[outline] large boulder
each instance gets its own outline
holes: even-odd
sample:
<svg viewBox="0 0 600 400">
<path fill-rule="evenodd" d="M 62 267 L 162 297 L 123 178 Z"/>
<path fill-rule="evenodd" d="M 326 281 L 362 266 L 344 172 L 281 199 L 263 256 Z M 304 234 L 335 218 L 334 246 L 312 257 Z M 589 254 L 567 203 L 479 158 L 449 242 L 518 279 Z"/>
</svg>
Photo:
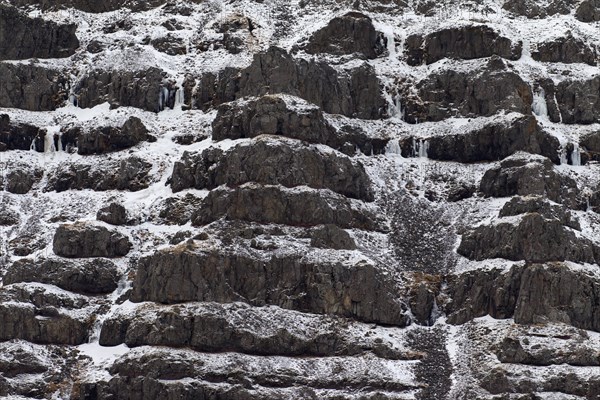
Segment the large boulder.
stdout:
<svg viewBox="0 0 600 400">
<path fill-rule="evenodd" d="M 533 96 L 531 88 L 516 72 L 511 71 L 501 59 L 495 56 L 489 60 L 486 66 L 478 70 L 467 71 L 451 69 L 444 69 L 429 76 L 417 83 L 415 87 L 408 88 L 408 93 L 402 97 L 402 107 L 405 111 L 406 121 L 412 123 L 430 121 L 438 121 L 451 117 L 466 117 L 491 116 L 501 111 L 510 112 L 512 111 L 530 115 Z"/>
<path fill-rule="evenodd" d="M 16 108 L 34 111 L 51 111 L 63 105 L 68 97 L 69 82 L 67 78 L 62 72 L 31 64 L 22 64 L 0 63 L 0 76 L 2 76 L 2 85 L 0 85 L 0 107 L 9 108 Z"/>
<path fill-rule="evenodd" d="M 470 59 L 489 57 L 495 55 L 512 60 L 520 59 L 523 43 L 513 44 L 511 40 L 502 36 L 493 29 L 484 25 L 471 25 L 454 28 L 447 28 L 430 33 L 424 36 L 416 34 L 408 36 L 405 43 L 407 62 L 410 65 L 430 64 L 445 58 Z"/>
<path fill-rule="evenodd" d="M 125 122 L 121 128 L 111 127 L 105 127 L 94 129 L 89 132 L 80 132 L 77 138 L 77 147 L 78 153 L 83 155 L 92 154 L 99 154 L 126 149 L 134 146 L 143 141 L 155 141 L 156 139 L 150 134 L 148 130 L 139 118 L 132 116 Z"/>
<path fill-rule="evenodd" d="M 13 263 L 7 270 L 3 277 L 3 283 L 7 285 L 20 282 L 37 282 L 54 285 L 66 290 L 72 291 L 77 293 L 96 294 L 110 293 L 116 289 L 120 278 L 116 265 L 107 259 L 99 259 L 80 261 L 56 259 L 45 259 L 41 260 L 23 259 Z"/>
<path fill-rule="evenodd" d="M 116 159 L 106 160 L 100 165 L 96 160 L 90 161 L 84 160 L 76 162 L 62 164 L 56 170 L 51 171 L 45 190 L 61 192 L 68 190 L 76 190 L 89 189 L 98 191 L 115 190 L 121 190 L 138 191 L 148 187 L 151 179 L 149 173 L 152 165 L 146 161 L 136 156 L 131 156 L 124 159 Z"/>
<path fill-rule="evenodd" d="M 131 298 L 134 302 L 151 301 L 171 304 L 192 301 L 214 301 L 224 303 L 240 301 L 255 305 L 276 305 L 284 308 L 319 314 L 334 314 L 382 324 L 405 326 L 409 321 L 404 305 L 398 297 L 395 282 L 372 265 L 363 262 L 352 265 L 322 262 L 316 263 L 304 261 L 297 255 L 279 257 L 257 258 L 246 255 L 194 250 L 183 244 L 177 247 L 159 251 L 140 260 L 133 286 Z"/>
<path fill-rule="evenodd" d="M 239 220 L 252 222 L 282 224 L 297 226 L 311 226 L 325 224 L 335 224 L 342 228 L 354 228 L 368 230 L 386 230 L 382 223 L 373 211 L 336 193 L 326 190 L 286 189 L 274 186 L 245 185 L 234 189 L 227 189 L 223 188 L 212 190 L 192 217 L 192 225 L 197 226 L 205 225 L 221 218 L 229 220 Z"/>
<path fill-rule="evenodd" d="M 505 217 L 514 216 L 531 213 L 537 213 L 546 219 L 551 220 L 553 219 L 559 221 L 561 224 L 580 231 L 581 227 L 578 218 L 571 213 L 569 209 L 563 205 L 553 203 L 547 200 L 543 196 L 535 195 L 527 196 L 515 196 L 502 207 L 499 213 L 499 217 Z"/>
<path fill-rule="evenodd" d="M 489 169 L 484 175 L 480 183 L 480 190 L 486 197 L 507 197 L 515 195 L 525 196 L 530 195 L 537 195 L 544 196 L 550 200 L 563 204 L 570 208 L 577 209 L 581 208 L 580 193 L 575 180 L 556 171 L 551 161 L 542 157 L 517 154 L 502 161 L 499 166 Z"/>
<path fill-rule="evenodd" d="M 502 222 L 492 225 L 483 225 L 465 233 L 457 250 L 458 253 L 470 259 L 479 261 L 489 259 L 502 258 L 515 261 L 523 260 L 530 262 L 571 261 L 585 263 L 598 263 L 600 259 L 600 246 L 588 239 L 579 235 L 556 219 L 547 219 L 539 213 L 530 213 L 522 216 L 518 222 Z"/>
<path fill-rule="evenodd" d="M 537 61 L 546 62 L 575 63 L 585 63 L 591 65 L 596 65 L 597 55 L 596 50 L 590 46 L 584 41 L 574 37 L 569 31 L 566 36 L 557 38 L 546 42 L 538 43 L 535 50 L 531 54 L 532 58 Z"/>
<path fill-rule="evenodd" d="M 83 223 L 77 223 L 69 225 L 60 225 L 56 230 L 53 241 L 53 249 L 54 253 L 62 257 L 75 258 L 100 257 L 118 257 L 127 255 L 131 249 L 132 245 L 128 238 L 122 234 L 116 231 L 112 231 L 104 227 L 100 226 Z"/>
<path fill-rule="evenodd" d="M 583 0 L 580 4 L 576 11 L 575 16 L 579 21 L 586 22 L 593 22 L 600 21 L 600 0 Z"/>
<path fill-rule="evenodd" d="M 226 152 L 213 148 L 196 153 L 185 152 L 181 160 L 175 164 L 171 181 L 171 186 L 175 192 L 188 188 L 205 189 L 213 189 L 221 185 L 238 186 L 248 182 L 254 182 L 269 185 L 281 185 L 286 187 L 307 186 L 317 189 L 328 189 L 349 197 L 370 201 L 374 199 L 371 183 L 362 165 L 351 161 L 348 157 L 321 151 L 316 148 L 294 143 L 293 141 L 273 140 L 265 138 L 239 145 Z"/>
<path fill-rule="evenodd" d="M 371 18 L 359 12 L 350 12 L 342 16 L 333 19 L 324 27 L 313 33 L 305 49 L 308 54 L 326 53 L 336 55 L 342 55 L 357 54 L 365 58 L 373 59 L 382 54 L 386 49 L 386 44 L 382 34 L 377 32 L 374 27 Z"/>
<path fill-rule="evenodd" d="M 470 128 L 466 132 L 456 133 L 452 131 L 434 136 L 426 139 L 427 147 L 427 157 L 436 160 L 466 162 L 494 161 L 503 159 L 517 152 L 522 151 L 542 155 L 551 159 L 557 165 L 560 161 L 560 143 L 558 139 L 544 131 L 538 124 L 534 116 L 519 116 L 511 119 L 504 118 L 500 121 L 493 121 L 477 127 Z M 407 139 L 401 143 L 403 157 L 409 157 L 415 155 L 414 139 Z"/>
<path fill-rule="evenodd" d="M 58 58 L 71 56 L 79 46 L 79 42 L 75 34 L 76 25 L 59 25 L 53 22 L 44 20 L 40 18 L 30 18 L 13 7 L 5 6 L 0 4 L 0 60 L 16 60 L 34 58 Z"/>
<path fill-rule="evenodd" d="M 148 111 L 159 112 L 168 105 L 164 93 L 166 89 L 167 97 L 171 95 L 169 89 L 163 86 L 163 73 L 160 69 L 152 67 L 146 70 L 135 71 L 117 70 L 108 71 L 100 70 L 93 70 L 82 78 L 75 86 L 74 92 L 78 106 L 82 108 L 89 108 L 108 101 L 112 107 L 127 106 L 139 108 Z"/>
</svg>

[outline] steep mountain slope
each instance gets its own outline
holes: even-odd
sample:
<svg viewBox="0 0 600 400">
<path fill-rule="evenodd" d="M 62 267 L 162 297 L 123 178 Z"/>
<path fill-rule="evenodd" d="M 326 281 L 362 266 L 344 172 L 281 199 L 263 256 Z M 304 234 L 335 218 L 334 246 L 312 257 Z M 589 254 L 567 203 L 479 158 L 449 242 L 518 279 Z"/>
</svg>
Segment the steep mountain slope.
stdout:
<svg viewBox="0 0 600 400">
<path fill-rule="evenodd" d="M 600 4 L 597 0 L 507 1 L 302 0 L 154 1 L 4 0 L 0 8 L 0 398 L 75 399 L 600 399 L 600 76 L 597 68 L 600 25 Z"/>
</svg>

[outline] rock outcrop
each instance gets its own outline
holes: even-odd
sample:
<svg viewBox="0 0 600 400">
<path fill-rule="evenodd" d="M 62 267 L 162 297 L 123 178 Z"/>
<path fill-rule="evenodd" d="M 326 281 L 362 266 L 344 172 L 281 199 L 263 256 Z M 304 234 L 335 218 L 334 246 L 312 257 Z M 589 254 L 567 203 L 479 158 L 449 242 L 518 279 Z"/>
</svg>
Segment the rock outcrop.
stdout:
<svg viewBox="0 0 600 400">
<path fill-rule="evenodd" d="M 64 104 L 68 97 L 69 82 L 64 74 L 57 70 L 50 69 L 32 64 L 22 64 L 0 63 L 0 74 L 3 78 L 3 83 L 0 87 L 0 107 L 16 108 L 34 111 L 47 111 L 54 110 Z"/>
<path fill-rule="evenodd" d="M 134 146 L 143 141 L 153 141 L 157 140 L 150 134 L 148 130 L 138 117 L 130 117 L 121 128 L 111 127 L 104 127 L 92 130 L 88 132 L 80 132 L 77 136 L 76 146 L 79 154 L 85 155 L 92 154 L 99 154 L 126 149 Z"/>
<path fill-rule="evenodd" d="M 295 226 L 311 226 L 325 224 L 334 224 L 344 228 L 353 228 L 369 230 L 385 230 L 385 227 L 375 214 L 364 206 L 345 197 L 326 190 L 321 191 L 297 189 L 283 189 L 276 186 L 265 186 L 246 185 L 233 189 L 213 189 L 204 200 L 192 217 L 192 225 L 197 226 L 208 224 L 221 218 L 229 220 L 238 220 L 265 223 L 285 224 Z"/>
<path fill-rule="evenodd" d="M 275 257 L 265 260 L 245 256 L 214 252 L 210 253 L 186 249 L 184 244 L 174 248 L 160 251 L 140 261 L 133 287 L 132 301 L 152 301 L 169 304 L 191 301 L 244 302 L 255 305 L 273 305 L 318 314 L 334 314 L 356 318 L 365 321 L 404 326 L 408 323 L 405 306 L 394 294 L 395 290 L 394 284 L 369 264 L 345 265 L 338 263 L 309 263 L 296 256 Z"/>
<path fill-rule="evenodd" d="M 79 46 L 79 42 L 75 34 L 76 25 L 61 25 L 38 18 L 33 19 L 28 17 L 12 7 L 0 5 L 0 60 L 17 60 L 33 58 L 58 58 L 71 56 Z"/>
<path fill-rule="evenodd" d="M 37 282 L 55 285 L 63 289 L 78 293 L 97 294 L 110 293 L 116 289 L 120 277 L 115 264 L 105 259 L 98 259 L 79 261 L 56 259 L 46 259 L 42 260 L 22 259 L 12 264 L 7 270 L 3 278 L 3 283 L 7 285 L 20 282 Z"/>
<path fill-rule="evenodd" d="M 384 35 L 376 31 L 372 23 L 371 18 L 359 12 L 351 12 L 342 16 L 332 19 L 327 25 L 314 33 L 311 37 L 305 49 L 307 53 L 311 54 L 326 53 L 336 55 L 344 55 L 357 54 L 362 57 L 369 59 L 373 59 L 384 53 L 386 49 L 386 45 Z"/>
<path fill-rule="evenodd" d="M 512 60 L 520 59 L 522 48 L 522 43 L 514 43 L 509 39 L 500 35 L 490 27 L 483 25 L 473 25 L 456 28 L 449 28 L 433 32 L 425 36 L 413 35 L 406 38 L 406 47 L 405 54 L 409 65 L 431 64 L 444 58 L 469 59 L 483 58 L 495 55 Z"/>
<path fill-rule="evenodd" d="M 54 253 L 62 257 L 75 258 L 100 257 L 116 257 L 125 256 L 130 250 L 132 246 L 128 238 L 116 231 L 112 231 L 100 226 L 82 223 L 67 225 L 60 225 L 54 236 L 53 243 L 53 249 Z"/>
<path fill-rule="evenodd" d="M 225 152 L 218 149 L 211 149 L 195 154 L 186 152 L 180 161 L 175 164 L 171 181 L 171 186 L 175 192 L 188 188 L 205 189 L 213 189 L 222 185 L 233 187 L 249 182 L 254 182 L 267 185 L 281 185 L 289 188 L 305 185 L 315 189 L 328 189 L 349 197 L 370 201 L 374 200 L 370 181 L 362 165 L 353 163 L 348 157 L 320 151 L 316 148 L 281 140 L 274 141 L 266 139 L 256 140 L 246 145 L 239 145 Z M 288 165 L 285 169 L 280 168 L 282 164 Z"/>
<path fill-rule="evenodd" d="M 531 55 L 534 60 L 545 62 L 578 63 L 585 63 L 591 65 L 596 65 L 597 61 L 597 54 L 595 49 L 580 39 L 576 38 L 569 32 L 566 36 L 557 38 L 551 41 L 539 43 L 536 49 Z"/>
<path fill-rule="evenodd" d="M 478 71 L 466 72 L 449 69 L 444 69 L 429 76 L 417 83 L 415 89 L 416 93 L 402 98 L 402 106 L 405 111 L 406 121 L 412 123 L 430 121 L 438 121 L 451 117 L 467 117 L 490 116 L 502 111 L 512 111 L 530 115 L 533 96 L 532 91 L 528 84 L 522 80 L 518 74 L 510 70 L 500 58 L 492 57 L 485 68 Z"/>
</svg>

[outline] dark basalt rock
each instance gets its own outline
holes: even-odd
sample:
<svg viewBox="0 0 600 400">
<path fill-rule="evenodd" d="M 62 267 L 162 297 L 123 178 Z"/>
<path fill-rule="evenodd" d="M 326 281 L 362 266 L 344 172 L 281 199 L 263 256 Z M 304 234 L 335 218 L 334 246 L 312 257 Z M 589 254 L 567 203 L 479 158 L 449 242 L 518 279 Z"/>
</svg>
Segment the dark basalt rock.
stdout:
<svg viewBox="0 0 600 400">
<path fill-rule="evenodd" d="M 140 11 L 146 11 L 166 3 L 166 0 L 104 0 L 100 2 L 85 0 L 11 0 L 10 2 L 19 7 L 34 5 L 44 10 L 52 10 L 70 8 L 74 8 L 85 12 L 96 13 L 100 13 L 114 11 L 124 8 L 128 8 L 135 12 Z"/>
<path fill-rule="evenodd" d="M 311 239 L 311 246 L 321 248 L 340 250 L 352 250 L 356 249 L 356 244 L 350 235 L 344 230 L 335 225 L 329 224 L 321 227 L 313 228 L 310 233 Z"/>
<path fill-rule="evenodd" d="M 0 5 L 0 60 L 17 60 L 33 58 L 59 58 L 72 56 L 80 45 L 75 33 L 76 25 L 59 25 L 53 22 L 44 20 L 40 18 L 30 18 L 20 12 L 16 8 Z"/>
<path fill-rule="evenodd" d="M 63 105 L 68 97 L 69 83 L 67 77 L 59 71 L 49 69 L 31 64 L 18 64 L 0 63 L 0 76 L 2 76 L 2 85 L 0 85 L 0 107 L 11 108 L 16 108 L 34 111 L 51 111 Z"/>
<path fill-rule="evenodd" d="M 513 216 L 531 213 L 537 213 L 546 219 L 550 220 L 553 219 L 558 221 L 562 224 L 576 230 L 582 230 L 578 220 L 565 206 L 561 205 L 553 204 L 547 201 L 541 196 L 525 196 L 527 197 L 516 196 L 504 205 L 500 211 L 499 216 L 502 217 Z"/>
<path fill-rule="evenodd" d="M 445 58 L 470 59 L 489 57 L 495 55 L 512 60 L 520 59 L 523 43 L 513 44 L 510 39 L 501 36 L 490 27 L 483 25 L 456 27 L 433 32 L 425 36 L 413 35 L 407 37 L 405 42 L 407 62 L 410 65 L 430 64 Z"/>
<path fill-rule="evenodd" d="M 523 151 L 548 157 L 557 165 L 560 161 L 560 144 L 558 139 L 544 131 L 537 123 L 534 116 L 522 116 L 506 121 L 489 123 L 479 128 L 470 130 L 465 133 L 436 135 L 427 139 L 428 149 L 427 155 L 430 159 L 446 161 L 456 161 L 466 163 L 501 160 L 519 151 Z M 408 139 L 401 143 L 403 157 L 414 157 L 413 139 Z"/>
<path fill-rule="evenodd" d="M 157 140 L 149 132 L 140 119 L 136 117 L 130 117 L 121 128 L 109 127 L 94 129 L 90 132 L 79 132 L 77 139 L 77 145 L 78 153 L 83 155 L 94 154 L 99 154 L 126 149 L 134 146 L 144 141 L 148 141 L 152 142 Z"/>
<path fill-rule="evenodd" d="M 106 71 L 96 70 L 91 72 L 77 83 L 74 91 L 77 101 L 77 105 L 82 108 L 90 108 L 107 101 L 114 107 L 125 106 L 130 106 L 153 112 L 159 112 L 166 106 L 166 102 L 161 103 L 160 98 L 163 86 L 163 72 L 157 68 L 150 68 L 143 71 Z"/>
<path fill-rule="evenodd" d="M 365 154 L 383 154 L 388 140 L 371 138 L 360 129 L 347 125 L 338 130 L 332 127 L 324 117 L 322 111 L 316 106 L 294 97 L 278 95 L 268 95 L 257 98 L 252 98 L 221 105 L 218 109 L 217 115 L 212 125 L 213 129 L 212 138 L 217 141 L 228 139 L 251 138 L 261 135 L 276 135 L 300 140 L 311 143 L 318 143 L 327 145 L 348 155 L 355 155 L 357 148 Z"/>
<path fill-rule="evenodd" d="M 353 204 L 349 199 L 329 191 L 283 189 L 273 186 L 243 186 L 232 190 L 226 189 L 216 189 L 211 191 L 198 210 L 192 217 L 192 225 L 197 226 L 204 225 L 222 218 L 229 220 L 239 220 L 251 222 L 283 224 L 298 226 L 309 226 L 325 224 L 335 224 L 342 228 L 353 228 L 369 230 L 384 230 L 385 228 L 374 213 L 362 206 Z"/>
<path fill-rule="evenodd" d="M 329 22 L 328 25 L 315 32 L 310 38 L 305 50 L 308 54 L 326 53 L 336 55 L 342 55 L 357 54 L 368 59 L 373 59 L 384 53 L 386 49 L 386 44 L 383 35 L 375 30 L 370 17 L 358 12 L 350 12 L 340 17 L 336 17 Z"/>
<path fill-rule="evenodd" d="M 0 144 L 4 145 L 3 151 L 10 150 L 30 150 L 33 144 L 37 152 L 43 152 L 44 150 L 45 135 L 47 134 L 46 130 L 26 123 L 15 123 L 10 121 L 10 117 L 6 114 L 0 114 Z"/>
<path fill-rule="evenodd" d="M 160 38 L 153 39 L 151 42 L 152 46 L 157 50 L 171 56 L 179 55 L 183 55 L 187 54 L 187 48 L 186 44 L 183 39 L 176 37 L 172 35 L 168 35 Z"/>
<path fill-rule="evenodd" d="M 114 346 L 124 343 L 131 348 L 146 345 L 191 348 L 196 351 L 213 352 L 233 351 L 247 354 L 289 356 L 329 356 L 334 354 L 338 356 L 355 355 L 367 352 L 371 352 L 382 358 L 397 360 L 415 358 L 399 349 L 394 348 L 382 340 L 354 336 L 350 333 L 352 325 L 343 327 L 341 318 L 286 310 L 276 307 L 254 307 L 239 302 L 230 304 L 210 303 L 169 306 L 147 306 L 137 310 L 133 316 L 117 315 L 106 320 L 103 325 L 99 341 L 102 346 Z M 252 327 L 245 326 L 245 321 L 253 321 Z M 298 320 L 302 321 L 302 325 L 296 324 Z"/>
<path fill-rule="evenodd" d="M 530 86 L 516 73 L 507 68 L 503 60 L 494 55 L 483 69 L 465 72 L 447 69 L 434 73 L 416 84 L 416 92 L 402 97 L 402 106 L 405 112 L 407 122 L 412 123 L 419 121 L 439 121 L 446 118 L 460 116 L 464 117 L 491 116 L 501 111 L 530 114 L 533 95 Z"/>
<path fill-rule="evenodd" d="M 113 202 L 99 210 L 96 215 L 97 220 L 105 222 L 109 224 L 118 226 L 121 225 L 126 225 L 129 221 L 128 213 L 124 206 L 118 203 Z"/>
<path fill-rule="evenodd" d="M 299 97 L 321 108 L 324 112 L 362 119 L 378 119 L 384 117 L 388 105 L 383 97 L 374 68 L 365 62 L 359 66 L 341 70 L 336 69 L 325 62 L 293 58 L 288 52 L 276 47 L 271 47 L 268 51 L 256 54 L 251 65 L 241 71 L 226 67 L 218 76 L 208 73 L 201 77 L 195 91 L 195 103 L 197 107 L 204 110 L 244 97 L 283 93 Z M 330 95 L 336 93 L 335 97 Z"/>
<path fill-rule="evenodd" d="M 93 162 L 75 162 L 63 165 L 51 173 L 45 190 L 61 192 L 68 190 L 75 190 L 90 189 L 98 191 L 115 190 L 121 190 L 138 191 L 148 187 L 151 178 L 149 174 L 152 165 L 136 156 L 132 156 L 125 159 L 119 160 L 105 160 L 103 164 L 99 166 Z"/>
<path fill-rule="evenodd" d="M 552 264 L 534 264 L 522 266 L 515 266 L 504 272 L 498 269 L 470 271 L 462 274 L 448 276 L 448 291 L 451 301 L 447 308 L 449 323 L 461 324 L 478 317 L 488 314 L 494 318 L 513 318 L 517 324 L 530 324 L 554 322 L 561 322 L 583 329 L 600 331 L 600 317 L 597 306 L 600 300 L 600 282 L 590 274 L 568 268 L 560 263 Z"/>
<path fill-rule="evenodd" d="M 546 62 L 575 63 L 585 63 L 591 65 L 596 65 L 597 55 L 596 50 L 580 39 L 576 38 L 569 32 L 567 36 L 556 39 L 552 41 L 539 43 L 536 50 L 531 52 L 532 58 L 537 61 Z"/>
<path fill-rule="evenodd" d="M 581 138 L 579 143 L 581 147 L 589 159 L 595 161 L 600 161 L 600 131 L 594 132 L 587 134 Z"/>
<path fill-rule="evenodd" d="M 238 97 L 263 95 L 269 93 L 285 93 L 297 96 L 317 105 L 322 108 L 324 112 L 364 119 L 377 119 L 382 117 L 386 107 L 386 103 L 382 95 L 379 82 L 373 68 L 367 63 L 351 69 L 340 71 L 323 62 L 318 62 L 295 59 L 283 50 L 273 47 L 268 50 L 255 56 L 252 64 L 246 69 L 241 71 Z"/>
<path fill-rule="evenodd" d="M 593 22 L 600 21 L 600 1 L 596 0 L 583 0 L 579 6 L 576 11 L 575 16 L 579 21 L 584 22 Z"/>
<path fill-rule="evenodd" d="M 558 219 L 547 220 L 539 213 L 530 213 L 525 215 L 516 223 L 501 222 L 497 224 L 481 226 L 464 234 L 460 245 L 457 250 L 458 253 L 470 259 L 479 261 L 487 259 L 502 258 L 515 261 L 524 260 L 529 262 L 570 261 L 586 263 L 597 263 L 600 259 L 600 247 L 587 238 L 578 236 L 575 232 L 567 228 Z"/>
<path fill-rule="evenodd" d="M 116 257 L 125 256 L 131 249 L 132 245 L 128 238 L 116 231 L 112 231 L 100 226 L 82 223 L 78 223 L 70 225 L 60 225 L 55 234 L 53 241 L 53 249 L 54 253 L 62 257 L 75 258 L 100 257 Z"/>
<path fill-rule="evenodd" d="M 560 118 L 552 118 L 553 122 L 560 122 L 570 124 L 588 124 L 600 122 L 600 96 L 597 95 L 600 93 L 600 76 L 595 77 L 587 80 L 567 80 L 561 81 L 555 89 L 554 92 L 560 113 Z"/>
<path fill-rule="evenodd" d="M 399 299 L 393 282 L 371 265 L 361 263 L 350 266 L 334 263 L 313 263 L 302 261 L 301 257 L 295 256 L 274 257 L 264 260 L 246 256 L 221 253 L 207 253 L 188 249 L 185 244 L 174 248 L 163 250 L 140 260 L 131 296 L 132 302 L 152 301 L 170 304 L 191 301 L 214 301 L 225 303 L 240 301 L 255 305 L 277 305 L 283 308 L 321 314 L 334 314 L 384 324 L 404 326 L 408 323 L 405 307 Z"/>
<path fill-rule="evenodd" d="M 34 260 L 30 259 L 23 259 L 13 263 L 7 270 L 3 278 L 3 283 L 7 285 L 20 282 L 37 282 L 55 285 L 63 289 L 78 293 L 95 294 L 110 293 L 116 289 L 120 277 L 115 264 L 105 259 L 98 259 L 82 261 L 55 259 Z"/>
<path fill-rule="evenodd" d="M 0 341 L 4 341 L 16 339 L 21 339 L 40 344 L 54 344 L 77 345 L 87 342 L 88 337 L 88 328 L 87 324 L 57 312 L 47 316 L 43 309 L 37 309 L 30 304 L 22 303 L 9 303 L 7 304 L 0 304 L 0 318 L 3 322 L 0 326 Z"/>
<path fill-rule="evenodd" d="M 509 0 L 504 3 L 503 8 L 504 9 L 516 15 L 534 19 L 541 18 L 558 14 L 562 14 L 565 15 L 570 13 L 574 6 L 574 0 L 554 0 L 542 2 L 531 0 Z"/>
<path fill-rule="evenodd" d="M 151 216 L 151 220 L 156 223 L 171 225 L 183 225 L 189 222 L 194 214 L 202 205 L 202 199 L 199 198 L 190 193 L 189 193 L 182 197 L 171 197 L 167 198 L 158 205 L 158 215 L 155 214 Z"/>
<path fill-rule="evenodd" d="M 34 185 L 40 181 L 43 176 L 43 170 L 33 168 L 25 163 L 19 163 L 12 166 L 10 170 L 6 174 L 2 186 L 9 192 L 15 194 L 27 194 L 32 189 Z"/>
<path fill-rule="evenodd" d="M 488 170 L 484 175 L 480 184 L 480 190 L 486 197 L 506 197 L 516 195 L 526 196 L 531 195 L 537 195 L 544 196 L 553 201 L 574 209 L 581 209 L 581 201 L 578 187 L 573 179 L 556 172 L 551 161 L 544 158 L 528 158 L 519 154 L 501 161 L 500 166 Z"/>
<path fill-rule="evenodd" d="M 171 183 L 174 193 L 187 188 L 206 189 L 213 189 L 221 185 L 238 186 L 248 182 L 255 182 L 268 185 L 282 185 L 286 187 L 307 186 L 317 189 L 326 188 L 349 197 L 370 201 L 374 199 L 371 183 L 362 164 L 355 163 L 346 157 L 320 151 L 315 148 L 297 144 L 293 142 L 280 140 L 274 141 L 266 139 L 256 140 L 247 145 L 239 145 L 224 153 L 218 149 L 209 149 L 197 154 L 185 152 L 181 160 L 175 163 Z M 280 167 L 286 165 L 285 169 Z"/>
</svg>

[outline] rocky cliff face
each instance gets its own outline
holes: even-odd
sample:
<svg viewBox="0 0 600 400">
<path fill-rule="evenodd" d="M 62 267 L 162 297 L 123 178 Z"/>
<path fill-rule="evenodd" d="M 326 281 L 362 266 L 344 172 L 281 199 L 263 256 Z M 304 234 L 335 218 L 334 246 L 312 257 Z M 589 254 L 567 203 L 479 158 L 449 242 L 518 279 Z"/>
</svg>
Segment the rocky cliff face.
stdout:
<svg viewBox="0 0 600 400">
<path fill-rule="evenodd" d="M 600 76 L 597 72 L 600 4 L 595 0 L 483 0 L 478 2 L 378 0 L 262 1 L 0 0 L 0 397 L 19 399 L 185 399 L 240 400 L 259 399 L 600 400 Z"/>
</svg>

